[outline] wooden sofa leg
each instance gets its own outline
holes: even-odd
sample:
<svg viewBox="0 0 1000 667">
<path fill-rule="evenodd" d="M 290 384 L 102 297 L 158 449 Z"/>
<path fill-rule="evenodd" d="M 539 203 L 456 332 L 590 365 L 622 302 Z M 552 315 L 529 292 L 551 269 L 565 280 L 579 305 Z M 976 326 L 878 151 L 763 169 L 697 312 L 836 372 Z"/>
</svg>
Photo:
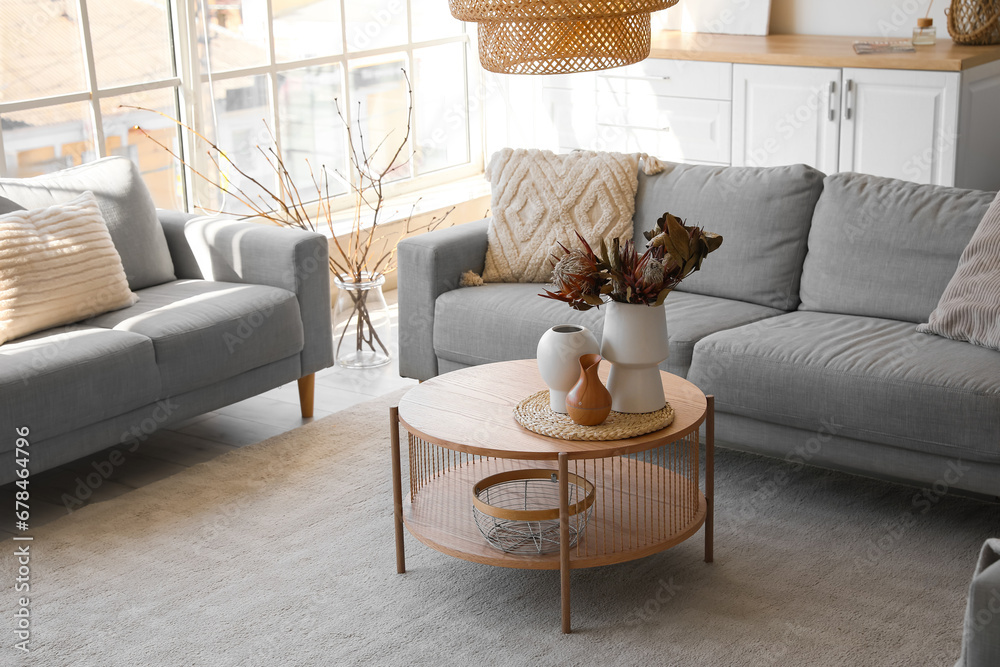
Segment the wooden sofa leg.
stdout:
<svg viewBox="0 0 1000 667">
<path fill-rule="evenodd" d="M 302 418 L 313 418 L 314 398 L 315 374 L 311 374 L 298 379 L 298 389 L 301 411 Z"/>
</svg>

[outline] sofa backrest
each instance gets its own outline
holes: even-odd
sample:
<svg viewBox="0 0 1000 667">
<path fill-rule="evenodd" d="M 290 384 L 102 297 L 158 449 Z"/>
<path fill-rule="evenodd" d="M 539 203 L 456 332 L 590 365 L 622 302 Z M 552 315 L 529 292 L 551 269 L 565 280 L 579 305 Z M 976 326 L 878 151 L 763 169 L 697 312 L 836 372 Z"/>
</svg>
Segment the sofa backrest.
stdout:
<svg viewBox="0 0 1000 667">
<path fill-rule="evenodd" d="M 174 280 L 174 269 L 163 230 L 158 220 L 152 198 L 135 165 L 125 157 L 109 157 L 79 166 L 40 176 L 22 179 L 10 178 L 0 179 L 0 195 L 29 210 L 65 202 L 88 190 L 94 193 L 116 249 L 121 258 L 130 289 L 136 290 Z"/>
<path fill-rule="evenodd" d="M 633 223 L 636 241 L 640 248 L 645 243 L 642 232 L 653 228 L 657 219 L 666 212 L 724 237 L 722 247 L 707 258 L 700 271 L 693 274 L 682 283 L 680 291 L 734 299 L 786 310 L 794 310 L 799 304 L 798 288 L 813 209 L 822 189 L 823 173 L 804 165 L 767 168 L 741 167 L 717 167 L 668 163 L 666 170 L 650 177 L 640 172 Z"/>
<path fill-rule="evenodd" d="M 994 198 L 996 193 L 919 184 L 893 179 L 853 173 L 840 173 L 827 177 L 813 217 L 801 285 L 801 309 L 892 319 L 919 323 L 927 320 L 956 269 L 961 254 Z"/>
</svg>

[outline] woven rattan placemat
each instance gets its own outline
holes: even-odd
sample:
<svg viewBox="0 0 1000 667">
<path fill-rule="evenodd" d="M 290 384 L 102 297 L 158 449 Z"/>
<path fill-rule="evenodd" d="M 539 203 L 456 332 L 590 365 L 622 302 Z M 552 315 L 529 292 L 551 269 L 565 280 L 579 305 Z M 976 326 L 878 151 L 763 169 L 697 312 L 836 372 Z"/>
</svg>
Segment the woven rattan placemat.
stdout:
<svg viewBox="0 0 1000 667">
<path fill-rule="evenodd" d="M 595 426 L 582 426 L 577 424 L 567 415 L 554 412 L 550 407 L 548 389 L 536 393 L 521 401 L 514 409 L 514 417 L 522 427 L 538 434 L 565 440 L 596 441 L 604 441 L 630 438 L 660 430 L 670 425 L 674 419 L 674 412 L 669 403 L 656 412 L 633 414 L 612 411 L 607 419 L 602 424 Z"/>
</svg>

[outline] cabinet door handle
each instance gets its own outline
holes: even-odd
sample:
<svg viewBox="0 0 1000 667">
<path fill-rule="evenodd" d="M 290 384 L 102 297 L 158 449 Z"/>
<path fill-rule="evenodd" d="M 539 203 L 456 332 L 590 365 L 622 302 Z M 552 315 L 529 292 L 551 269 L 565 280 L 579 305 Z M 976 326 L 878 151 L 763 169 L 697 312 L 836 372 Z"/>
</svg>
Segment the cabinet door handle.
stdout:
<svg viewBox="0 0 1000 667">
<path fill-rule="evenodd" d="M 852 116 L 853 108 L 854 87 L 852 79 L 848 79 L 846 84 L 845 97 L 845 107 L 844 118 L 847 120 L 851 120 Z"/>
<path fill-rule="evenodd" d="M 835 111 L 834 106 L 835 102 L 836 82 L 832 80 L 829 85 L 828 117 L 829 122 L 835 120 Z"/>
</svg>

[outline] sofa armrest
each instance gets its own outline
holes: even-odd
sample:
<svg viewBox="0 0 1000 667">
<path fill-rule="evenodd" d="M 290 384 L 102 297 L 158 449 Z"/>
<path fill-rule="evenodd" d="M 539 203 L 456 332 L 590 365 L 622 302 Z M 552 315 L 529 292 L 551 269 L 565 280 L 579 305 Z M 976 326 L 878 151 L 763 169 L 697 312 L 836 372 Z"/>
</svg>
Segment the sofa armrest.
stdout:
<svg viewBox="0 0 1000 667">
<path fill-rule="evenodd" d="M 225 282 L 266 285 L 286 289 L 296 294 L 302 319 L 305 342 L 301 356 L 302 376 L 308 375 L 333 364 L 330 284 L 328 262 L 328 242 L 324 235 L 308 231 L 276 227 L 218 216 L 198 216 L 175 211 L 158 210 L 158 216 L 165 232 L 178 279 L 201 279 Z"/>
<path fill-rule="evenodd" d="M 157 209 L 156 213 L 163 229 L 174 266 L 174 272 L 177 279 L 204 279 L 203 275 L 189 243 L 185 235 L 185 223 L 204 216 L 175 210 Z"/>
<path fill-rule="evenodd" d="M 435 302 L 438 296 L 459 286 L 461 275 L 468 270 L 482 273 L 485 261 L 489 218 L 456 226 L 405 239 L 398 244 L 399 371 L 401 376 L 424 380 L 437 376 L 437 359 L 434 351 L 433 332 Z"/>
</svg>

